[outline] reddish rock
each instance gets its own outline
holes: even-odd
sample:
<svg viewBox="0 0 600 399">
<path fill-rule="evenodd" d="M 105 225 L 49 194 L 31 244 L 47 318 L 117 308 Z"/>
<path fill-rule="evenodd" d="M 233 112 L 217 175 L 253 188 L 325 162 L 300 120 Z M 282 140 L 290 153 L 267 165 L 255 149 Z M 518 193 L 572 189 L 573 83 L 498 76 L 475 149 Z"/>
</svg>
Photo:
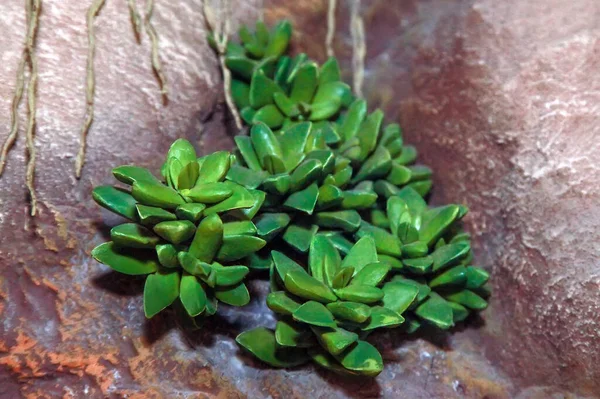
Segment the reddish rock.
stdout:
<svg viewBox="0 0 600 399">
<path fill-rule="evenodd" d="M 37 49 L 39 60 L 37 147 L 39 155 L 36 178 L 41 214 L 29 219 L 24 176 L 24 138 L 18 140 L 0 184 L 0 398 L 117 397 L 320 398 L 355 397 L 424 398 L 559 398 L 571 393 L 594 398 L 600 391 L 599 313 L 600 187 L 598 131 L 600 5 L 591 0 L 558 1 L 363 1 L 368 50 L 365 93 L 373 105 L 385 108 L 389 120 L 400 120 L 407 140 L 418 145 L 422 161 L 435 168 L 434 202 L 464 202 L 472 208 L 467 227 L 474 233 L 478 261 L 492 271 L 495 293 L 481 323 L 471 323 L 453 335 L 427 334 L 409 338 L 392 332 L 375 337 L 388 366 L 375 381 L 356 382 L 306 367 L 287 371 L 269 369 L 239 352 L 233 337 L 250 326 L 274 322 L 263 303 L 265 284 L 258 279 L 253 285 L 253 303 L 240 310 L 225 307 L 198 333 L 182 333 L 169 312 L 145 322 L 141 308 L 141 281 L 111 273 L 88 256 L 94 246 L 105 240 L 113 218 L 94 204 L 89 193 L 94 185 L 111 183 L 110 169 L 117 164 L 136 163 L 157 171 L 168 146 L 176 137 L 188 137 L 204 152 L 230 147 L 232 141 L 226 131 L 218 63 L 206 43 L 200 2 L 157 2 L 154 21 L 160 38 L 161 55 L 170 90 L 170 103 L 163 107 L 149 60 L 149 42 L 135 43 L 125 0 L 108 1 L 97 19 L 97 60 L 96 118 L 89 136 L 89 152 L 81 181 L 74 180 L 73 169 L 83 111 L 86 49 L 85 2 L 44 2 Z M 0 85 L 0 131 L 9 132 L 9 110 L 25 27 L 23 5 L 12 2 L 0 3 L 0 46 L 3 52 Z M 265 1 L 267 22 L 288 16 L 296 23 L 295 51 L 305 51 L 323 61 L 326 1 L 287 2 Z M 349 78 L 350 45 L 347 2 L 339 1 L 336 47 Z M 235 21 L 252 21 L 258 14 L 258 1 L 234 3 Z M 23 127 L 27 111 L 22 105 L 20 114 Z"/>
</svg>

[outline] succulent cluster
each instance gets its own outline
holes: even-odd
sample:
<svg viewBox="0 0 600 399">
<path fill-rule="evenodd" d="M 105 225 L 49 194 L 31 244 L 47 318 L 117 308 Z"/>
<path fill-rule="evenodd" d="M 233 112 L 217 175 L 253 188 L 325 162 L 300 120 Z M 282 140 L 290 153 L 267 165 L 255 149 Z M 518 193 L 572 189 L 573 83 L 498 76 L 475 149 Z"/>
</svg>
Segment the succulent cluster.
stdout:
<svg viewBox="0 0 600 399">
<path fill-rule="evenodd" d="M 99 205 L 131 221 L 111 228 L 111 241 L 98 246 L 92 252 L 93 258 L 119 272 L 131 275 L 147 275 L 144 290 L 144 311 L 149 319 L 179 299 L 188 315 L 193 318 L 213 315 L 216 311 L 218 301 L 237 306 L 243 306 L 249 302 L 249 293 L 243 281 L 249 270 L 247 266 L 231 264 L 263 248 L 265 241 L 256 236 L 256 229 L 251 220 L 264 201 L 264 193 L 246 188 L 228 179 L 235 157 L 224 150 L 198 159 L 192 144 L 181 138 L 173 143 L 162 168 L 163 182 L 146 169 L 135 166 L 121 166 L 113 169 L 113 174 L 118 181 L 130 186 L 130 190 L 101 185 L 93 190 L 93 198 Z"/>
<path fill-rule="evenodd" d="M 237 339 L 241 345 L 265 362 L 278 367 L 296 365 L 311 359 L 319 365 L 335 372 L 372 376 L 379 374 L 383 368 L 383 360 L 377 349 L 363 339 L 370 333 L 379 328 L 397 327 L 405 321 L 401 314 L 389 308 L 390 303 L 396 307 L 399 300 L 412 301 L 406 295 L 402 298 L 392 297 L 381 286 L 391 268 L 389 264 L 379 261 L 374 240 L 370 237 L 360 238 L 343 259 L 339 252 L 325 235 L 314 236 L 310 249 L 307 270 L 281 252 L 272 251 L 274 266 L 271 276 L 271 292 L 267 298 L 267 306 L 280 316 L 274 332 L 261 328 L 242 333 Z"/>
<path fill-rule="evenodd" d="M 469 235 L 461 231 L 461 220 L 467 212 L 465 205 L 428 206 L 424 198 L 432 188 L 431 169 L 416 163 L 416 148 L 405 144 L 399 124 L 385 124 L 382 110 L 369 113 L 366 101 L 355 98 L 346 84 L 340 81 L 339 65 L 333 57 L 320 66 L 303 54 L 291 58 L 284 54 L 291 36 L 291 26 L 285 20 L 269 31 L 260 21 L 253 32 L 244 27 L 240 32 L 241 44 L 229 42 L 225 61 L 234 76 L 231 91 L 249 128 L 249 134 L 235 137 L 237 153 L 218 152 L 199 158 L 188 141 L 175 141 L 161 170 L 162 182 L 145 169 L 126 165 L 112 170 L 118 180 L 132 187 L 128 190 L 104 186 L 94 189 L 94 199 L 102 206 L 132 221 L 111 229 L 111 241 L 93 249 L 94 258 L 126 274 L 148 274 L 143 298 L 146 316 L 151 317 L 178 299 L 192 319 L 215 313 L 217 300 L 236 306 L 246 305 L 250 297 L 243 281 L 251 268 L 270 271 L 270 289 L 266 304 L 279 317 L 274 331 L 261 327 L 238 335 L 237 342 L 258 358 L 274 367 L 291 367 L 311 360 L 318 365 L 341 374 L 375 376 L 384 368 L 381 354 L 365 339 L 378 328 L 398 328 L 410 334 L 424 324 L 446 330 L 487 305 L 489 273 L 473 265 Z"/>
</svg>

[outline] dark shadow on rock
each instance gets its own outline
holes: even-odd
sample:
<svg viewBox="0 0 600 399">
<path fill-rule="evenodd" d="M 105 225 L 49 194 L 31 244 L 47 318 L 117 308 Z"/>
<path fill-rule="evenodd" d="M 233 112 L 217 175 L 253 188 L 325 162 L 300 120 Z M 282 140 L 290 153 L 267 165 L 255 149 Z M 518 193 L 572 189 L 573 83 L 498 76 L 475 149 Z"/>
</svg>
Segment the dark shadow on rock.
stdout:
<svg viewBox="0 0 600 399">
<path fill-rule="evenodd" d="M 107 225 L 104 221 L 98 220 L 96 220 L 92 222 L 93 228 L 101 235 L 103 239 L 107 241 L 111 240 L 110 232 L 113 226 Z"/>
<path fill-rule="evenodd" d="M 143 329 L 143 335 L 146 342 L 151 345 L 158 341 L 163 337 L 171 330 L 176 327 L 174 316 L 174 313 L 170 308 L 159 313 L 150 319 L 146 319 Z"/>
<path fill-rule="evenodd" d="M 485 324 L 485 319 L 478 313 L 473 312 L 469 316 L 465 321 L 455 324 L 457 325 L 453 328 L 453 332 L 462 332 L 467 330 L 484 328 Z"/>
<path fill-rule="evenodd" d="M 96 287 L 120 296 L 134 296 L 141 295 L 143 292 L 145 280 L 145 276 L 140 277 L 130 276 L 112 270 L 92 278 L 92 284 Z"/>
<path fill-rule="evenodd" d="M 349 376 L 339 375 L 317 366 L 313 366 L 317 374 L 331 385 L 344 392 L 345 395 L 350 398 L 379 398 L 383 397 L 381 386 L 375 378 L 361 378 L 354 376 Z"/>
</svg>

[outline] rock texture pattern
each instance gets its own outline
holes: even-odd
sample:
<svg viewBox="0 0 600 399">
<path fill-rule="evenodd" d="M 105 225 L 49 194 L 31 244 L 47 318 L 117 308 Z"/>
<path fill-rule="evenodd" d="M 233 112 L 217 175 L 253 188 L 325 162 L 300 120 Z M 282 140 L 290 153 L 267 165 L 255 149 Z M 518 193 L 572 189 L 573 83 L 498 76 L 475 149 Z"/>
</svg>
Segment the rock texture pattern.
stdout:
<svg viewBox="0 0 600 399">
<path fill-rule="evenodd" d="M 435 168 L 434 202 L 464 202 L 472 208 L 467 227 L 475 236 L 477 259 L 492 271 L 495 293 L 488 311 L 453 336 L 426 334 L 415 338 L 386 333 L 375 338 L 389 366 L 375 381 L 355 382 L 308 368 L 285 371 L 267 369 L 239 352 L 233 338 L 245 328 L 274 321 L 260 300 L 266 289 L 259 277 L 252 285 L 254 301 L 241 311 L 222 307 L 220 316 L 198 333 L 182 333 L 168 312 L 147 323 L 142 315 L 140 281 L 118 276 L 89 258 L 90 249 L 105 239 L 114 220 L 92 202 L 91 187 L 110 182 L 110 167 L 131 162 L 158 171 L 163 155 L 174 138 L 187 137 L 205 152 L 230 147 L 217 62 L 206 43 L 200 0 L 156 3 L 154 22 L 160 37 L 160 51 L 171 92 L 169 106 L 162 105 L 157 82 L 151 71 L 149 42 L 136 45 L 125 0 L 108 1 L 97 19 L 97 60 L 96 118 L 89 136 L 88 156 L 81 181 L 75 180 L 73 171 L 80 123 L 83 117 L 86 43 L 85 17 L 87 2 L 44 0 L 37 49 L 40 70 L 37 139 L 39 158 L 36 181 L 42 214 L 29 219 L 26 194 L 24 140 L 19 138 L 0 183 L 0 398 L 123 398 L 344 398 L 600 398 L 600 206 L 600 145 L 595 138 L 600 132 L 600 3 L 594 0 L 505 0 L 450 0 L 362 1 L 367 41 L 365 96 L 404 127 L 406 140 L 417 144 L 424 162 Z M 267 22 L 290 17 L 296 26 L 295 49 L 324 60 L 326 1 L 234 1 L 234 22 L 255 20 L 263 6 Z M 0 4 L 0 47 L 3 61 L 0 70 L 0 132 L 8 132 L 10 102 L 25 29 L 24 6 L 15 1 Z M 349 3 L 338 0 L 336 49 L 350 78 Z M 26 119 L 26 106 L 20 108 L 21 127 Z"/>
</svg>

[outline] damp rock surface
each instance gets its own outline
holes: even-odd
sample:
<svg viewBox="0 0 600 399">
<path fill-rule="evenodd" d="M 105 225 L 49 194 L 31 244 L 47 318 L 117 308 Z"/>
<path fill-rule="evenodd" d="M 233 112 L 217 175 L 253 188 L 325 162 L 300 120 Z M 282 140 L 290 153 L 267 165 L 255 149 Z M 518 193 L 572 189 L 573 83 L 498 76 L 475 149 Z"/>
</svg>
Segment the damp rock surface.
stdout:
<svg viewBox="0 0 600 399">
<path fill-rule="evenodd" d="M 402 123 L 405 140 L 418 146 L 421 161 L 434 169 L 433 203 L 456 202 L 470 205 L 467 227 L 474 237 L 476 260 L 492 272 L 493 295 L 489 310 L 451 335 L 426 331 L 410 338 L 392 331 L 373 336 L 387 366 L 376 380 L 355 381 L 308 367 L 274 371 L 240 352 L 233 338 L 240 332 L 253 326 L 275 324 L 263 302 L 267 287 L 260 274 L 250 286 L 253 302 L 243 309 L 223 307 L 200 332 L 181 332 L 168 311 L 147 322 L 142 311 L 143 280 L 118 275 L 91 259 L 90 250 L 107 239 L 110 227 L 120 222 L 92 202 L 90 191 L 96 185 L 114 183 L 109 170 L 120 164 L 141 164 L 157 173 L 170 143 L 178 137 L 188 138 L 202 152 L 231 148 L 218 63 L 206 42 L 201 0 L 156 3 L 154 21 L 160 40 L 160 53 L 169 88 L 169 102 L 165 107 L 150 62 L 150 44 L 146 35 L 138 45 L 132 30 L 126 0 L 108 1 L 96 20 L 96 116 L 88 137 L 88 153 L 81 180 L 74 179 L 74 163 L 85 106 L 84 82 L 87 47 L 85 20 L 87 2 L 44 0 L 37 45 L 39 62 L 36 184 L 41 212 L 35 219 L 28 217 L 23 128 L 27 116 L 25 98 L 19 111 L 21 132 L 0 182 L 0 398 L 122 398 L 504 398 L 600 397 L 599 307 L 600 297 L 600 146 L 597 139 L 600 128 L 600 4 L 593 0 L 505 1 L 480 0 L 362 1 L 367 43 L 365 93 L 372 107 L 383 107 L 389 120 Z M 233 1 L 233 24 L 255 21 L 263 5 L 266 22 L 289 17 L 295 27 L 294 52 L 305 51 L 322 62 L 325 58 L 326 1 Z M 10 108 L 25 29 L 24 5 L 19 2 L 0 3 L 0 45 L 3 63 L 0 72 L 0 136 L 3 140 L 10 127 Z M 351 81 L 351 45 L 348 2 L 338 1 L 335 50 L 342 62 L 347 81 Z"/>
</svg>

